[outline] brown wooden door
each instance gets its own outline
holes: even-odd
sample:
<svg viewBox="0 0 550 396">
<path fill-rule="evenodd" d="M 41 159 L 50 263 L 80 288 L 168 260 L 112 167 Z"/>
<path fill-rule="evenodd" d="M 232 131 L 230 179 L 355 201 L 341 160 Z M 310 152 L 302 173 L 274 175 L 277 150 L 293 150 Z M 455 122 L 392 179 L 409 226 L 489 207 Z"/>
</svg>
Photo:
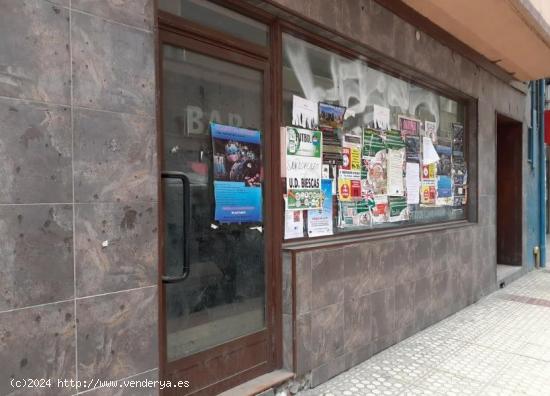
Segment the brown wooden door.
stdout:
<svg viewBox="0 0 550 396">
<path fill-rule="evenodd" d="M 497 263 L 501 264 L 521 266 L 522 260 L 522 124 L 507 117 L 497 114 L 497 220 Z"/>
<path fill-rule="evenodd" d="M 164 394 L 215 394 L 275 368 L 274 326 L 275 318 L 275 297 L 271 289 L 274 260 L 271 232 L 273 227 L 269 201 L 271 194 L 270 165 L 272 158 L 270 124 L 270 76 L 268 60 L 250 53 L 245 47 L 218 44 L 188 31 L 181 32 L 174 28 L 160 29 L 159 61 L 161 98 L 159 142 L 161 157 L 161 203 L 160 220 L 163 230 L 161 241 L 160 335 L 161 343 L 161 378 L 174 382 L 189 381 L 189 388 L 165 389 Z M 252 144 L 236 148 L 234 142 L 228 142 L 224 149 L 226 155 L 248 155 L 258 159 L 263 171 L 263 222 L 228 224 L 214 220 L 215 204 L 213 183 L 214 159 L 218 153 L 212 143 L 210 122 L 261 131 L 261 143 L 253 153 Z"/>
</svg>

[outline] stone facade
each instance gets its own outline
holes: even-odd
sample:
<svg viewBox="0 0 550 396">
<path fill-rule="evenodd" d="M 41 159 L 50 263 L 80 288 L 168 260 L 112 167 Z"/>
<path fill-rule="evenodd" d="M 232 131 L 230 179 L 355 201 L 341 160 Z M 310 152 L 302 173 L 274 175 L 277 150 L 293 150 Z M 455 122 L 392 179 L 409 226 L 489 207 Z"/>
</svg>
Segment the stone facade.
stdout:
<svg viewBox="0 0 550 396">
<path fill-rule="evenodd" d="M 524 131 L 522 141 L 525 159 L 527 129 L 529 122 L 529 103 L 524 91 L 500 80 L 471 61 L 454 52 L 443 44 L 419 31 L 372 0 L 347 1 L 343 0 L 323 3 L 313 0 L 298 1 L 274 0 L 282 7 L 296 15 L 362 44 L 478 100 L 477 171 L 478 201 L 478 222 L 459 228 L 334 246 L 316 247 L 310 250 L 294 248 L 284 253 L 283 268 L 283 353 L 285 366 L 314 386 L 370 357 L 374 354 L 467 306 L 497 288 L 496 277 L 496 111 L 523 122 Z M 524 160 L 524 177 L 529 171 Z"/>
<path fill-rule="evenodd" d="M 93 379 L 154 379 L 158 377 L 157 250 L 158 222 L 156 125 L 155 121 L 154 0 L 97 1 L 93 0 L 0 0 L 0 64 L 0 154 L 3 164 L 0 174 L 0 339 L 0 395 L 21 394 L 21 390 L 10 388 L 10 378 Z M 72 395 L 87 389 L 43 389 L 35 394 Z M 115 395 L 112 389 L 96 389 L 89 395 Z M 156 390 L 141 390 L 142 394 L 156 394 Z"/>
<path fill-rule="evenodd" d="M 10 378 L 95 379 L 158 379 L 157 249 L 158 227 L 154 5 L 154 0 L 0 0 L 0 37 L 9 37 L 0 42 L 0 156 L 3 160 L 0 181 L 0 394 L 18 394 L 10 385 Z M 496 288 L 496 192 L 495 111 L 523 121 L 525 133 L 529 119 L 526 94 L 502 81 L 378 5 L 374 0 L 271 0 L 301 16 L 375 50 L 415 70 L 478 99 L 478 222 L 460 228 L 311 249 L 294 249 L 283 252 L 283 364 L 314 386 L 473 302 Z M 39 394 L 72 395 L 86 389 L 47 389 Z M 111 389 L 96 389 L 90 395 L 116 394 Z M 522 141 L 526 158 L 526 132 Z"/>
</svg>

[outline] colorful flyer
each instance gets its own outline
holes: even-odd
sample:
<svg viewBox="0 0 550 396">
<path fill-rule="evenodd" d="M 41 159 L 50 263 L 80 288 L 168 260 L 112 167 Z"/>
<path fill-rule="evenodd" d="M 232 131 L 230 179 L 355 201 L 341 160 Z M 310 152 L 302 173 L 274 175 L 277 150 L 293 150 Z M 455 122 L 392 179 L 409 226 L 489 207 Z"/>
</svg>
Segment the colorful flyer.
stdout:
<svg viewBox="0 0 550 396">
<path fill-rule="evenodd" d="M 423 180 L 426 179 L 430 179 L 435 180 L 437 172 L 437 167 L 435 163 L 431 163 L 433 164 L 426 165 L 422 165 L 422 172 L 421 177 Z"/>
<path fill-rule="evenodd" d="M 372 220 L 374 224 L 378 224 L 382 223 L 387 222 L 388 218 L 388 195 L 374 195 L 374 206 L 371 210 L 372 212 Z"/>
<path fill-rule="evenodd" d="M 261 156 L 261 131 L 240 128 L 232 126 L 211 123 L 210 126 L 212 139 L 214 164 L 213 169 L 214 182 L 215 212 L 214 219 L 222 223 L 262 222 L 262 178 L 263 174 Z"/>
<path fill-rule="evenodd" d="M 436 200 L 436 188 L 434 180 L 421 180 L 420 193 L 421 204 L 431 205 L 435 204 Z"/>
<path fill-rule="evenodd" d="M 351 179 L 346 179 L 338 178 L 338 197 L 339 201 L 352 201 L 351 183 Z"/>
<path fill-rule="evenodd" d="M 391 195 L 388 199 L 389 213 L 389 221 L 392 222 L 404 221 L 409 219 L 408 209 L 407 205 L 406 198 L 402 197 L 391 197 Z"/>
<path fill-rule="evenodd" d="M 319 119 L 319 126 L 329 128 L 342 128 L 344 120 L 344 115 L 346 111 L 346 107 L 339 106 L 321 102 L 320 101 L 318 105 Z"/>
<path fill-rule="evenodd" d="M 398 126 L 401 133 L 403 137 L 411 135 L 414 136 L 419 136 L 420 128 L 420 122 L 419 120 L 403 116 L 398 116 Z"/>
<path fill-rule="evenodd" d="M 322 153 L 322 132 L 292 127 L 286 127 L 286 165 L 287 187 L 287 210 L 301 210 L 316 209 L 320 208 L 321 202 Z"/>
<path fill-rule="evenodd" d="M 371 213 L 367 204 L 363 200 L 358 202 L 339 202 L 339 227 L 343 228 L 357 226 L 369 226 L 371 223 Z"/>
<path fill-rule="evenodd" d="M 452 196 L 452 186 L 451 177 L 447 176 L 437 176 L 437 197 L 440 198 L 447 198 Z"/>
<path fill-rule="evenodd" d="M 387 154 L 385 148 L 384 150 L 378 151 L 375 156 L 363 156 L 363 168 L 367 173 L 366 177 L 367 189 L 372 190 L 374 195 L 383 195 L 387 194 Z"/>
<path fill-rule="evenodd" d="M 437 165 L 437 174 L 440 176 L 450 176 L 452 167 L 451 156 L 451 147 L 444 145 L 439 145 L 435 146 L 435 148 L 439 158 Z"/>
<path fill-rule="evenodd" d="M 321 210 L 312 210 L 308 211 L 307 220 L 308 237 L 313 237 L 331 235 L 333 234 L 333 210 L 332 187 L 333 180 L 329 179 L 322 179 L 322 199 Z"/>
<path fill-rule="evenodd" d="M 375 131 L 369 129 L 365 129 L 363 133 L 363 140 L 362 157 L 371 157 L 376 155 L 380 151 L 386 149 L 384 142 L 380 134 Z"/>
<path fill-rule="evenodd" d="M 385 133 L 385 137 L 386 139 L 385 144 L 388 149 L 392 149 L 397 150 L 405 147 L 405 144 L 402 138 L 401 132 L 397 130 L 390 130 Z"/>
</svg>

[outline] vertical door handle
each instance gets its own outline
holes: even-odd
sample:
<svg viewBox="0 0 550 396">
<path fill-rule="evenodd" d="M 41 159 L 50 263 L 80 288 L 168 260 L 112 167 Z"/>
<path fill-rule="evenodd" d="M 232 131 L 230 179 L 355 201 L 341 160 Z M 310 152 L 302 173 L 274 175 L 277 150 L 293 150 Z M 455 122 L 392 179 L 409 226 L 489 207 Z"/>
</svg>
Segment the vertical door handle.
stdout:
<svg viewBox="0 0 550 396">
<path fill-rule="evenodd" d="M 183 189 L 183 200 L 182 204 L 183 214 L 183 235 L 182 258 L 182 272 L 178 275 L 172 276 L 162 275 L 162 283 L 177 283 L 186 279 L 190 274 L 189 241 L 190 235 L 189 231 L 190 219 L 190 185 L 189 178 L 183 172 L 171 171 L 161 171 L 161 179 L 178 179 L 182 181 Z"/>
</svg>

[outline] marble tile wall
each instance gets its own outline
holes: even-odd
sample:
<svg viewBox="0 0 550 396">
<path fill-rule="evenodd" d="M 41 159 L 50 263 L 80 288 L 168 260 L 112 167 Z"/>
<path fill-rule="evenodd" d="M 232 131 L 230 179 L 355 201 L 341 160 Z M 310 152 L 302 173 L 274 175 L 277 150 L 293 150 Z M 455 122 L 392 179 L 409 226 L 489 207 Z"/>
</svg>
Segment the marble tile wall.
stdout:
<svg viewBox="0 0 550 396">
<path fill-rule="evenodd" d="M 158 233 L 157 156 L 155 123 L 154 0 L 0 0 L 0 37 L 10 37 L 0 40 L 0 157 L 4 161 L 0 173 L 0 385 L 0 395 L 22 394 L 10 386 L 10 378 L 76 379 L 81 380 L 158 379 L 157 290 L 157 237 Z M 71 395 L 86 391 L 91 395 L 113 395 L 120 391 L 103 388 L 92 390 L 81 388 L 38 389 L 34 394 Z M 139 395 L 156 394 L 156 390 L 141 389 Z M 123 394 L 137 394 L 135 388 Z"/>
</svg>

